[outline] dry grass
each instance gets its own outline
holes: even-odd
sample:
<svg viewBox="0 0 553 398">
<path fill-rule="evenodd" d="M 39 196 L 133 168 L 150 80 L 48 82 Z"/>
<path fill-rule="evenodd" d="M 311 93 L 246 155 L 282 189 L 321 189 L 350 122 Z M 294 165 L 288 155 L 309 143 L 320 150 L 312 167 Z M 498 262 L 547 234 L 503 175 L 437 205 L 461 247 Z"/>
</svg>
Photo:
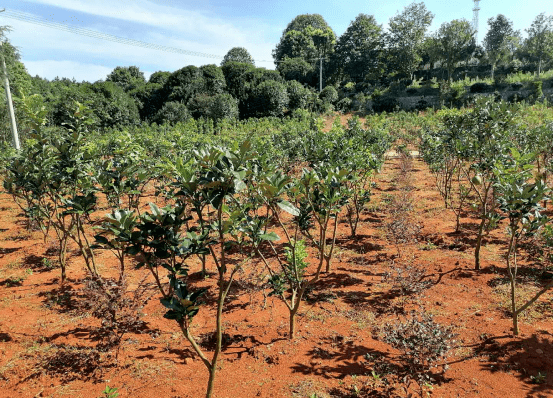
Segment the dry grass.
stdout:
<svg viewBox="0 0 553 398">
<path fill-rule="evenodd" d="M 291 397 L 298 398 L 330 398 L 330 396 L 324 391 L 325 389 L 323 385 L 319 382 L 311 379 L 307 379 L 299 382 L 290 386 Z"/>
<path fill-rule="evenodd" d="M 553 298 L 547 293 L 520 315 L 518 319 L 526 323 L 532 323 L 553 315 Z M 497 302 L 496 309 L 499 309 L 506 318 L 511 318 L 511 309 L 510 286 L 509 282 L 496 287 L 493 291 L 497 298 Z M 517 283 L 516 298 L 517 309 L 519 308 L 534 296 L 540 289 L 533 284 L 529 283 Z"/>
</svg>

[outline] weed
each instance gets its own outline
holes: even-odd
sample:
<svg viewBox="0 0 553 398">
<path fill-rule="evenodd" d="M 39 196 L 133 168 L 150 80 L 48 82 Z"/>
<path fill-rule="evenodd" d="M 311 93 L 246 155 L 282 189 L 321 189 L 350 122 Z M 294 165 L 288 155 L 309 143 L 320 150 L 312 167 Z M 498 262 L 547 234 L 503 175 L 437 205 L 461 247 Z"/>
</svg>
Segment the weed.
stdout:
<svg viewBox="0 0 553 398">
<path fill-rule="evenodd" d="M 292 397 L 297 398 L 329 398 L 329 395 L 320 391 L 324 388 L 317 383 L 311 380 L 305 380 L 290 386 L 290 388 L 292 393 Z"/>
<path fill-rule="evenodd" d="M 21 286 L 26 278 L 25 276 L 12 276 L 4 280 L 3 284 L 8 287 L 10 287 Z"/>
<path fill-rule="evenodd" d="M 174 379 L 174 362 L 167 360 L 160 361 L 144 360 L 139 360 L 133 359 L 131 363 L 128 366 L 130 370 L 130 376 L 136 379 L 142 380 L 163 376 L 167 382 L 171 379 Z"/>
<path fill-rule="evenodd" d="M 532 322 L 552 315 L 551 302 L 542 299 L 537 301 L 534 306 L 532 306 L 518 316 L 523 322 Z M 512 316 L 512 312 L 510 292 L 510 286 L 507 284 L 498 285 L 493 291 L 497 295 L 498 299 L 497 307 L 505 316 L 510 318 Z M 517 288 L 516 305 L 519 307 L 529 300 L 539 291 L 539 287 L 534 284 L 529 282 L 522 284 L 520 280 Z"/>
<path fill-rule="evenodd" d="M 432 242 L 428 241 L 424 244 L 422 244 L 419 246 L 421 250 L 428 251 L 434 250 L 438 248 L 439 247 Z"/>
<path fill-rule="evenodd" d="M 116 398 L 119 396 L 118 389 L 114 387 L 112 387 L 106 386 L 106 387 L 102 393 L 101 397 L 98 398 Z"/>
<path fill-rule="evenodd" d="M 412 220 L 411 214 L 413 207 L 412 199 L 402 191 L 401 193 L 395 196 L 388 206 L 387 210 L 390 215 L 390 219 L 385 225 L 386 234 L 388 239 L 392 240 L 396 247 L 398 255 L 398 257 L 401 257 L 401 244 L 409 243 L 415 240 L 420 231 L 420 226 Z"/>
<path fill-rule="evenodd" d="M 430 287 L 433 284 L 431 280 L 424 279 L 425 275 L 425 271 L 424 270 L 411 265 L 403 266 L 397 266 L 393 260 L 390 269 L 382 276 L 383 282 L 391 283 L 394 289 L 399 291 L 402 296 L 405 296 L 417 294 Z"/>
<path fill-rule="evenodd" d="M 42 266 L 48 270 L 52 270 L 58 267 L 58 264 L 54 261 L 53 261 L 46 257 L 43 257 L 41 261 Z"/>
<path fill-rule="evenodd" d="M 392 324 L 386 324 L 382 329 L 381 333 L 384 341 L 390 344 L 395 348 L 401 351 L 401 359 L 405 362 L 407 371 L 406 380 L 409 380 L 408 388 L 411 381 L 415 381 L 418 384 L 422 397 L 424 388 L 434 381 L 432 377 L 431 370 L 439 366 L 439 362 L 447 357 L 454 341 L 451 327 L 446 327 L 434 322 L 431 316 L 423 314 L 418 317 L 413 315 L 408 319 L 403 322 Z M 447 371 L 447 365 L 442 365 L 443 372 Z"/>
<path fill-rule="evenodd" d="M 128 285 L 125 277 L 119 282 L 105 280 L 101 280 L 89 278 L 85 282 L 83 293 L 85 300 L 84 304 L 94 317 L 101 320 L 101 325 L 96 332 L 101 340 L 100 348 L 108 349 L 114 347 L 119 347 L 123 337 L 126 333 L 139 331 L 144 326 L 142 309 L 147 303 L 152 295 L 149 285 L 145 283 L 146 278 L 139 282 L 138 287 L 132 292 L 128 290 Z"/>
<path fill-rule="evenodd" d="M 12 261 L 6 264 L 6 268 L 9 269 L 16 269 L 21 267 L 21 262 L 16 260 L 17 261 Z"/>
<path fill-rule="evenodd" d="M 535 376 L 531 375 L 530 378 L 532 383 L 535 384 L 542 384 L 546 382 L 547 373 L 537 372 L 539 373 Z"/>
</svg>

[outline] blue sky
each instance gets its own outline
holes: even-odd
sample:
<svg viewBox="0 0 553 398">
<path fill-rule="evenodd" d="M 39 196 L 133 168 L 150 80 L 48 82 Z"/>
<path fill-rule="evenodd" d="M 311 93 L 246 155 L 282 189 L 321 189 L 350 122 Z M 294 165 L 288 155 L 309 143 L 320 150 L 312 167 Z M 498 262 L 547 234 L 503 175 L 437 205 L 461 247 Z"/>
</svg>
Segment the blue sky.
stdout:
<svg viewBox="0 0 553 398">
<path fill-rule="evenodd" d="M 389 19 L 412 2 L 408 0 L 351 0 L 343 2 L 324 0 L 249 0 L 231 1 L 209 0 L 200 1 L 176 0 L 4 0 L 1 6 L 10 11 L 22 12 L 49 22 L 56 22 L 131 39 L 198 52 L 224 56 L 229 49 L 236 46 L 245 47 L 256 60 L 272 60 L 271 53 L 287 24 L 299 14 L 320 13 L 339 36 L 359 13 L 373 15 L 385 28 Z M 10 25 L 13 31 L 8 34 L 9 40 L 19 48 L 29 73 L 50 79 L 58 76 L 90 81 L 105 79 L 106 75 L 117 66 L 137 66 L 148 75 L 158 70 L 173 71 L 188 65 L 219 64 L 220 60 L 146 49 L 79 35 L 5 17 L 0 12 L 0 25 Z M 523 32 L 540 12 L 551 12 L 545 0 L 482 0 L 480 4 L 480 39 L 485 35 L 488 19 L 502 13 L 514 22 L 514 27 Z M 462 18 L 472 21 L 473 0 L 454 1 L 426 0 L 426 7 L 435 15 L 431 30 L 437 30 L 442 23 Z M 256 62 L 257 66 L 273 69 L 273 62 Z"/>
</svg>

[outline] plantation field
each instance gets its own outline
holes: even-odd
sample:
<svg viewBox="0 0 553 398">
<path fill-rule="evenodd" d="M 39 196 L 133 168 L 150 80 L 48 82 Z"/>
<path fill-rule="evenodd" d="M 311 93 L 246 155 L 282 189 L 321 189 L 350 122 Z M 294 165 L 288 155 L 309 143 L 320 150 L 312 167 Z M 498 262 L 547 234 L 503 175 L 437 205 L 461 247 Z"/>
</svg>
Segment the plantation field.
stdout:
<svg viewBox="0 0 553 398">
<path fill-rule="evenodd" d="M 543 122 L 551 119 L 550 107 L 518 109 L 484 100 L 470 109 L 438 115 L 403 115 L 368 117 L 363 121 L 347 116 L 325 121 L 305 119 L 284 125 L 249 125 L 233 137 L 227 132 L 182 135 L 172 142 L 163 141 L 172 134 L 138 134 L 96 138 L 81 125 L 82 109 L 66 134 L 39 131 L 27 145 L 28 159 L 7 160 L 0 200 L 0 397 L 203 397 L 207 392 L 215 397 L 403 397 L 408 396 L 465 397 L 544 397 L 553 395 L 553 310 L 550 220 L 551 208 L 546 187 L 551 135 Z M 471 142 L 471 134 L 487 136 L 485 144 Z M 485 158 L 481 148 L 493 147 Z M 210 145 L 218 141 L 230 150 Z M 514 284 L 515 304 L 510 299 Z"/>
<path fill-rule="evenodd" d="M 348 238 L 347 226 L 339 225 L 335 271 L 322 277 L 321 288 L 315 286 L 299 318 L 302 325 L 297 341 L 287 341 L 287 311 L 277 299 L 265 297 L 255 283 L 261 264 L 253 260 L 245 267 L 230 293 L 220 375 L 215 387 L 219 397 L 312 397 L 352 397 L 356 387 L 373 397 L 393 387 L 397 388 L 403 371 L 399 353 L 377 339 L 380 327 L 411 311 L 431 313 L 439 324 L 452 326 L 456 335 L 450 358 L 444 361 L 450 367 L 430 391 L 435 396 L 525 397 L 551 395 L 553 384 L 552 311 L 550 297 L 525 317 L 520 337 L 512 338 L 502 257 L 507 237 L 499 230 L 487 239 L 482 272 L 474 272 L 469 237 L 462 233 L 454 234 L 454 216 L 442 206 L 425 164 L 418 158 L 409 172 L 413 187 L 414 221 L 421 229 L 417 241 L 404 246 L 401 259 L 394 258 L 396 249 L 384 237 L 385 197 L 400 193 L 397 181 L 401 176 L 400 159 L 386 161 L 382 174 L 378 176 L 372 207 L 364 212 L 357 239 Z M 48 270 L 43 259 L 55 260 L 43 243 L 39 232 L 29 233 L 10 196 L 1 195 L 1 264 L 2 390 L 0 397 L 100 396 L 106 384 L 118 388 L 122 397 L 196 397 L 202 395 L 206 378 L 203 367 L 177 329 L 167 324 L 158 300 L 150 300 L 144 310 L 146 325 L 141 331 L 125 336 L 116 363 L 113 352 L 103 353 L 95 351 L 97 321 L 77 307 L 83 275 L 78 257 L 70 258 L 69 283 L 63 290 L 58 287 L 58 270 Z M 425 282 L 420 293 L 402 294 L 397 281 L 383 277 L 393 268 L 407 266 L 419 271 Z M 195 334 L 201 337 L 204 347 L 209 350 L 213 309 L 205 308 L 197 316 Z M 213 280 L 201 278 L 197 273 L 192 275 L 196 286 L 212 286 Z M 115 260 L 106 255 L 101 260 L 106 270 L 116 267 Z M 548 374 L 543 384 L 533 384 L 531 377 L 540 374 Z M 141 279 L 146 272 L 131 271 L 132 284 Z M 465 218 L 463 228 L 474 228 L 475 220 Z M 533 282 L 530 276 L 523 289 L 532 291 Z M 22 280 L 12 285 L 9 281 L 17 278 Z"/>
</svg>

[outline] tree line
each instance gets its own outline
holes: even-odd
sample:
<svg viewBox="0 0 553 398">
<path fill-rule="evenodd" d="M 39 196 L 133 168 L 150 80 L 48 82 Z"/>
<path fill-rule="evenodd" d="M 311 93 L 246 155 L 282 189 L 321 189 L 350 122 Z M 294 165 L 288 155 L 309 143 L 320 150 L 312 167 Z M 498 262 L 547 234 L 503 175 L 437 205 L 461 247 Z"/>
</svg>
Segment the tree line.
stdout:
<svg viewBox="0 0 553 398">
<path fill-rule="evenodd" d="M 539 74 L 553 65 L 553 17 L 541 12 L 527 30 L 527 38 L 523 39 L 520 31 L 514 30 L 512 21 L 500 14 L 488 20 L 488 31 L 481 46 L 477 44 L 473 28 L 467 20 L 459 19 L 443 23 L 436 32 L 428 32 L 434 16 L 423 3 L 414 2 L 390 19 L 386 31 L 373 15 L 359 14 L 339 38 L 320 14 L 300 14 L 287 25 L 273 52 L 276 70 L 257 67 L 247 48 L 233 47 L 225 56 L 220 65 L 186 66 L 174 72 L 157 71 L 147 79 L 137 66 L 117 67 L 102 81 L 91 83 L 57 78 L 51 81 L 29 75 L 20 60 L 18 50 L 8 43 L 3 47 L 18 107 L 45 107 L 49 124 L 59 126 L 68 122 L 76 100 L 92 108 L 95 127 L 102 129 L 146 123 L 170 123 L 183 122 L 190 118 L 207 118 L 215 120 L 273 116 L 280 117 L 300 109 L 322 112 L 335 108 L 341 109 L 340 100 L 344 99 L 344 110 L 348 109 L 351 96 L 356 93 L 373 97 L 394 82 L 402 81 L 406 87 L 416 78 L 430 79 L 439 65 L 443 73 L 443 79 L 451 81 L 458 66 L 477 65 L 493 78 L 498 66 L 509 66 Z M 319 93 L 321 80 L 325 88 Z M 18 118 L 22 120 L 22 112 L 18 111 Z"/>
</svg>

